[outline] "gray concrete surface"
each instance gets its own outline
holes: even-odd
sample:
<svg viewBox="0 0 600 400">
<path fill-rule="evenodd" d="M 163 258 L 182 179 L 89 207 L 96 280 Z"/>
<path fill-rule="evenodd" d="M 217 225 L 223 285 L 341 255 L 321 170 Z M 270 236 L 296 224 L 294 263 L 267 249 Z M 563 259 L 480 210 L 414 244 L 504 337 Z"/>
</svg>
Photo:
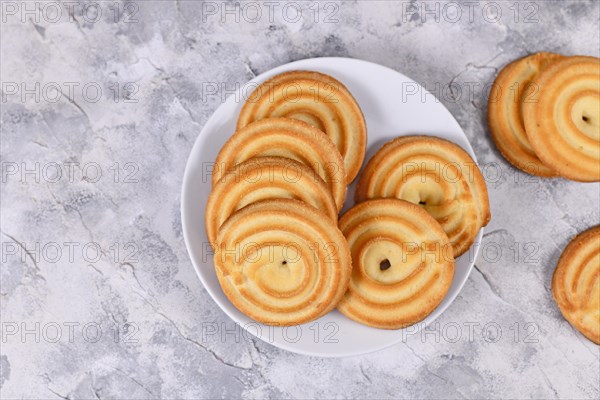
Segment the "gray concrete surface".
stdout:
<svg viewBox="0 0 600 400">
<path fill-rule="evenodd" d="M 69 2 L 3 1 L 1 30 L 2 130 L 1 240 L 2 244 L 0 392 L 2 399 L 361 398 L 599 398 L 599 348 L 576 332 L 562 317 L 551 297 L 550 279 L 559 254 L 572 235 L 600 222 L 600 185 L 534 178 L 512 169 L 492 145 L 487 128 L 485 86 L 491 83 L 498 69 L 515 58 L 541 50 L 598 56 L 600 45 L 600 2 L 588 1 L 466 2 L 462 3 L 385 1 L 269 3 L 194 2 L 183 1 Z M 493 216 L 474 270 L 458 298 L 427 334 L 412 335 L 402 343 L 371 355 L 341 359 L 323 359 L 292 354 L 241 334 L 208 295 L 195 274 L 183 242 L 180 217 L 180 189 L 186 158 L 203 124 L 230 91 L 263 71 L 290 61 L 317 56 L 342 56 L 369 60 L 403 72 L 434 92 L 455 116 L 472 142 L 488 182 Z"/>
</svg>

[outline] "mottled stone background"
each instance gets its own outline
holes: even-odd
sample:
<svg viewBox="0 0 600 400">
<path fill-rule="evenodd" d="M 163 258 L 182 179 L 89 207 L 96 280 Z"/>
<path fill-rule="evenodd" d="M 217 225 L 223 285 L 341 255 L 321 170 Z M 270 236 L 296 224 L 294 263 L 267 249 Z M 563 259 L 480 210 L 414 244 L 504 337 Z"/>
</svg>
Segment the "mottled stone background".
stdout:
<svg viewBox="0 0 600 400">
<path fill-rule="evenodd" d="M 3 1 L 1 30 L 2 228 L 0 391 L 2 399 L 299 398 L 599 398 L 599 348 L 576 332 L 562 317 L 551 297 L 550 279 L 559 254 L 572 235 L 600 222 L 600 186 L 557 179 L 537 179 L 516 171 L 501 158 L 490 139 L 486 123 L 486 85 L 491 83 L 499 68 L 515 58 L 541 50 L 598 56 L 600 45 L 599 1 L 561 1 L 436 3 L 382 1 L 270 3 L 194 2 L 181 0 L 122 2 L 46 2 Z M 458 120 L 471 141 L 488 181 L 493 216 L 474 270 L 458 298 L 426 335 L 411 335 L 404 342 L 377 353 L 344 359 L 325 359 L 296 355 L 245 337 L 213 302 L 194 273 L 181 235 L 180 190 L 186 158 L 205 121 L 231 91 L 259 73 L 294 60 L 323 56 L 341 56 L 369 60 L 403 72 L 434 92 Z"/>
</svg>

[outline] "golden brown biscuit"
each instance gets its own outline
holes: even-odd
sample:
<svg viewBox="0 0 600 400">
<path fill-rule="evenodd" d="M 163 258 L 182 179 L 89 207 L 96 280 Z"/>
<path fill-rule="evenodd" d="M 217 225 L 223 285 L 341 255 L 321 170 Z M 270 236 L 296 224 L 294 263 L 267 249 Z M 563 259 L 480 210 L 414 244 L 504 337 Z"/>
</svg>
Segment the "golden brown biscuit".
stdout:
<svg viewBox="0 0 600 400">
<path fill-rule="evenodd" d="M 343 161 L 333 142 L 321 131 L 304 122 L 298 120 L 285 118 L 271 118 L 257 121 L 237 131 L 223 146 L 216 159 L 212 177 L 213 188 L 224 174 L 236 165 L 253 157 L 264 156 L 284 157 L 298 161 L 312 168 L 326 183 L 330 189 L 339 211 L 342 207 L 345 199 L 346 190 L 345 175 Z"/>
<path fill-rule="evenodd" d="M 454 247 L 454 256 L 458 257 L 468 250 L 480 229 L 490 221 L 490 210 L 486 184 L 474 160 L 461 148 L 455 144 L 443 139 L 427 136 L 407 136 L 397 138 L 387 143 L 370 159 L 360 177 L 355 194 L 356 203 L 375 198 L 398 198 L 420 205 L 440 223 Z"/>
<path fill-rule="evenodd" d="M 351 258 L 347 242 L 335 223 L 327 216 L 301 201 L 288 199 L 276 199 L 253 203 L 235 212 L 219 229 L 214 259 L 217 276 L 225 294 L 238 309 L 255 320 L 266 324 L 284 326 L 301 324 L 320 317 L 333 309 L 347 289 L 351 271 Z"/>
<path fill-rule="evenodd" d="M 600 59 L 594 57 L 574 56 L 556 61 L 540 72 L 532 81 L 539 89 L 539 95 L 536 102 L 523 102 L 523 117 L 528 138 L 535 152 L 542 162 L 564 177 L 578 181 L 600 181 Z"/>
<path fill-rule="evenodd" d="M 552 285 L 552 291 L 555 299 L 565 319 L 584 335 L 596 344 L 600 344 L 600 226 L 596 226 L 576 236 L 566 247 L 559 260 L 553 276 Z"/>
<path fill-rule="evenodd" d="M 277 75 L 262 84 L 251 94 L 241 110 L 237 126 L 239 130 L 254 121 L 266 118 L 279 117 L 292 118 L 306 122 L 326 133 L 336 145 L 344 160 L 344 165 L 346 173 L 346 182 L 350 183 L 358 174 L 365 156 L 366 140 L 366 124 L 361 110 L 355 99 L 343 84 L 332 77 L 321 73 L 310 71 L 292 71 Z"/>
<path fill-rule="evenodd" d="M 532 81 L 541 71 L 554 62 L 563 58 L 562 55 L 552 53 L 542 52 L 525 57 L 513 62 L 500 71 L 494 83 L 488 101 L 488 123 L 492 137 L 501 154 L 514 166 L 528 173 L 544 177 L 551 177 L 559 175 L 542 162 L 535 153 L 527 137 L 521 111 L 523 102 L 530 102 L 535 101 L 538 94 L 536 85 L 532 85 Z"/>
<path fill-rule="evenodd" d="M 216 239 L 218 229 L 221 225 L 232 213 L 249 204 L 259 201 L 268 199 L 285 198 L 298 199 L 320 210 L 332 220 L 337 223 L 337 206 L 325 182 L 308 166 L 290 159 L 278 157 L 259 157 L 252 158 L 237 165 L 215 185 L 208 199 L 205 212 L 207 237 L 211 243 Z"/>
<path fill-rule="evenodd" d="M 452 247 L 447 236 L 439 224 L 426 212 L 418 206 L 402 200 L 392 199 L 367 200 L 353 207 L 342 216 L 338 224 L 349 244 L 352 257 L 353 269 L 348 290 L 338 306 L 339 310 L 351 319 L 373 327 L 388 329 L 397 329 L 414 324 L 422 320 L 440 304 L 449 289 L 453 278 L 455 266 Z"/>
</svg>

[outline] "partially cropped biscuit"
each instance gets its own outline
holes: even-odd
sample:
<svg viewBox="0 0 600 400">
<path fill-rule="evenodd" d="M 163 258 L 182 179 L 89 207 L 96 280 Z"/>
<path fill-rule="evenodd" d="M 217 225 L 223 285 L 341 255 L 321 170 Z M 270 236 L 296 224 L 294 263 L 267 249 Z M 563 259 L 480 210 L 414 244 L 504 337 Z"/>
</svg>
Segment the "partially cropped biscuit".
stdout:
<svg viewBox="0 0 600 400">
<path fill-rule="evenodd" d="M 584 335 L 596 344 L 600 344 L 600 226 L 596 226 L 576 236 L 566 247 L 559 260 L 553 276 L 552 285 L 552 291 L 555 299 L 565 319 Z"/>
<path fill-rule="evenodd" d="M 207 201 L 205 213 L 207 237 L 212 244 L 216 238 L 218 229 L 229 216 L 239 209 L 249 204 L 263 200 L 272 199 L 297 199 L 320 210 L 333 221 L 337 223 L 337 207 L 327 185 L 310 167 L 290 159 L 279 157 L 256 157 L 238 164 L 221 179 L 214 187 Z"/>
<path fill-rule="evenodd" d="M 536 101 L 523 103 L 523 114 L 525 127 L 528 139 L 536 153 L 543 163 L 565 178 L 580 181 L 600 181 L 600 58 L 585 56 L 564 57 L 553 63 L 538 74 L 532 81 L 539 91 Z"/>
<path fill-rule="evenodd" d="M 217 277 L 226 296 L 239 310 L 254 320 L 270 325 L 283 326 L 302 324 L 318 318 L 332 310 L 337 304 L 347 289 L 351 271 L 351 258 L 347 242 L 335 223 L 331 219 L 314 208 L 298 200 L 278 199 L 254 203 L 235 212 L 220 228 L 214 255 L 214 261 Z"/>
<path fill-rule="evenodd" d="M 346 189 L 344 162 L 332 141 L 321 131 L 306 123 L 298 120 L 286 118 L 269 118 L 254 122 L 236 131 L 224 145 L 221 149 L 215 161 L 212 177 L 213 186 L 236 165 L 253 157 L 266 156 L 288 158 L 303 163 L 314 170 L 317 175 L 326 182 L 336 203 L 339 212 L 342 207 L 345 199 Z"/>
<path fill-rule="evenodd" d="M 452 248 L 447 236 L 439 224 L 426 212 L 418 206 L 402 200 L 392 199 L 367 200 L 353 207 L 342 216 L 339 222 L 339 226 L 347 240 L 351 250 L 353 269 L 348 291 L 337 307 L 343 314 L 356 321 L 374 327 L 386 329 L 397 329 L 417 323 L 429 315 L 443 300 L 452 282 L 455 266 Z"/>
<path fill-rule="evenodd" d="M 357 203 L 370 199 L 385 198 L 397 198 L 419 205 L 437 220 L 448 236 L 454 248 L 454 256 L 458 257 L 469 249 L 480 229 L 488 223 L 491 218 L 487 189 L 484 179 L 474 160 L 461 148 L 455 144 L 446 140 L 429 136 L 405 136 L 389 141 L 370 159 L 360 177 L 356 188 L 355 199 Z"/>
<path fill-rule="evenodd" d="M 558 54 L 544 52 L 531 55 L 512 62 L 502 69 L 494 82 L 488 101 L 488 123 L 492 137 L 501 154 L 514 166 L 528 173 L 544 177 L 553 177 L 558 175 L 554 170 L 543 163 L 536 154 L 528 139 L 523 120 L 522 107 L 523 103 L 537 102 L 540 88 L 532 81 L 541 71 L 564 57 Z"/>
<path fill-rule="evenodd" d="M 237 125 L 239 130 L 252 122 L 266 118 L 281 117 L 291 118 L 303 121 L 323 131 L 333 141 L 343 158 L 346 177 L 346 183 L 350 183 L 357 175 L 364 159 L 367 139 L 366 124 L 361 110 L 357 102 L 349 91 L 341 82 L 330 76 L 322 73 L 311 71 L 290 71 L 278 75 L 264 82 L 249 96 L 240 113 Z"/>
</svg>

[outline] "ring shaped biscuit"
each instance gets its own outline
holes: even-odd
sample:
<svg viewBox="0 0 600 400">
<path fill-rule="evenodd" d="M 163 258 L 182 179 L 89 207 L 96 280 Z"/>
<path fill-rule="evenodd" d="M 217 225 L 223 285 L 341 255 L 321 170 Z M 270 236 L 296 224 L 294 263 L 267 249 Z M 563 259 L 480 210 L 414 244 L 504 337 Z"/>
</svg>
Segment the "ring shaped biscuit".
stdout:
<svg viewBox="0 0 600 400">
<path fill-rule="evenodd" d="M 310 168 L 305 165 L 290 159 L 278 157 L 258 157 L 252 158 L 237 165 L 215 185 L 208 199 L 206 206 L 206 230 L 208 239 L 212 243 L 216 238 L 218 229 L 222 224 L 232 213 L 249 204 L 266 199 L 286 198 L 297 199 L 320 210 L 337 224 L 337 206 L 325 182 Z"/>
<path fill-rule="evenodd" d="M 321 131 L 304 122 L 286 118 L 270 118 L 255 122 L 237 131 L 223 146 L 216 159 L 212 177 L 213 188 L 221 178 L 236 165 L 251 158 L 261 156 L 284 157 L 300 162 L 312 168 L 320 178 L 324 180 L 328 186 L 336 203 L 338 211 L 342 208 L 345 198 L 346 190 L 345 175 L 343 161 L 333 142 Z"/>
<path fill-rule="evenodd" d="M 600 226 L 596 226 L 576 236 L 566 247 L 559 260 L 553 276 L 552 285 L 553 295 L 563 315 L 567 321 L 584 335 L 596 344 L 600 344 Z"/>
<path fill-rule="evenodd" d="M 367 200 L 353 207 L 342 216 L 339 222 L 339 226 L 347 240 L 351 251 L 353 268 L 348 291 L 337 307 L 343 314 L 356 321 L 374 327 L 386 329 L 397 329 L 414 324 L 422 320 L 438 306 L 445 296 L 452 282 L 455 266 L 452 247 L 447 236 L 438 223 L 420 207 L 406 201 L 395 199 Z"/>
<path fill-rule="evenodd" d="M 360 177 L 355 194 L 356 203 L 375 198 L 396 198 L 420 205 L 440 223 L 454 247 L 454 256 L 458 257 L 468 250 L 480 229 L 490 221 L 490 210 L 486 184 L 474 160 L 461 148 L 453 143 L 443 139 L 427 136 L 407 136 L 397 138 L 387 143 L 370 159 Z"/>
<path fill-rule="evenodd" d="M 600 59 L 594 57 L 577 56 L 563 58 L 544 69 L 532 82 L 539 88 L 539 95 L 536 102 L 523 103 L 523 114 L 527 136 L 537 155 L 543 162 L 563 177 L 578 181 L 600 181 Z"/>
<path fill-rule="evenodd" d="M 251 204 L 234 213 L 219 229 L 214 261 L 217 277 L 225 294 L 238 309 L 254 320 L 271 325 L 285 326 L 301 324 L 318 318 L 332 310 L 347 290 L 351 272 L 351 258 L 347 242 L 335 223 L 316 209 L 298 200 L 277 199 L 263 201 Z"/>
<path fill-rule="evenodd" d="M 539 159 L 528 140 L 523 121 L 522 110 L 522 103 L 534 101 L 537 94 L 537 88 L 531 81 L 545 68 L 564 56 L 557 54 L 544 52 L 531 55 L 515 61 L 503 68 L 496 78 L 488 100 L 488 123 L 492 137 L 501 154 L 514 166 L 528 173 L 544 177 L 550 177 L 559 176 L 556 172 L 547 166 Z"/>
<path fill-rule="evenodd" d="M 344 85 L 332 77 L 321 73 L 310 71 L 292 71 L 275 76 L 257 87 L 249 97 L 241 110 L 237 125 L 238 130 L 254 121 L 274 117 L 284 117 L 297 119 L 308 123 L 326 133 L 334 143 L 342 156 L 346 173 L 346 183 L 350 183 L 357 175 L 362 165 L 365 156 L 366 142 L 366 124 L 361 110 L 355 99 Z"/>
</svg>

